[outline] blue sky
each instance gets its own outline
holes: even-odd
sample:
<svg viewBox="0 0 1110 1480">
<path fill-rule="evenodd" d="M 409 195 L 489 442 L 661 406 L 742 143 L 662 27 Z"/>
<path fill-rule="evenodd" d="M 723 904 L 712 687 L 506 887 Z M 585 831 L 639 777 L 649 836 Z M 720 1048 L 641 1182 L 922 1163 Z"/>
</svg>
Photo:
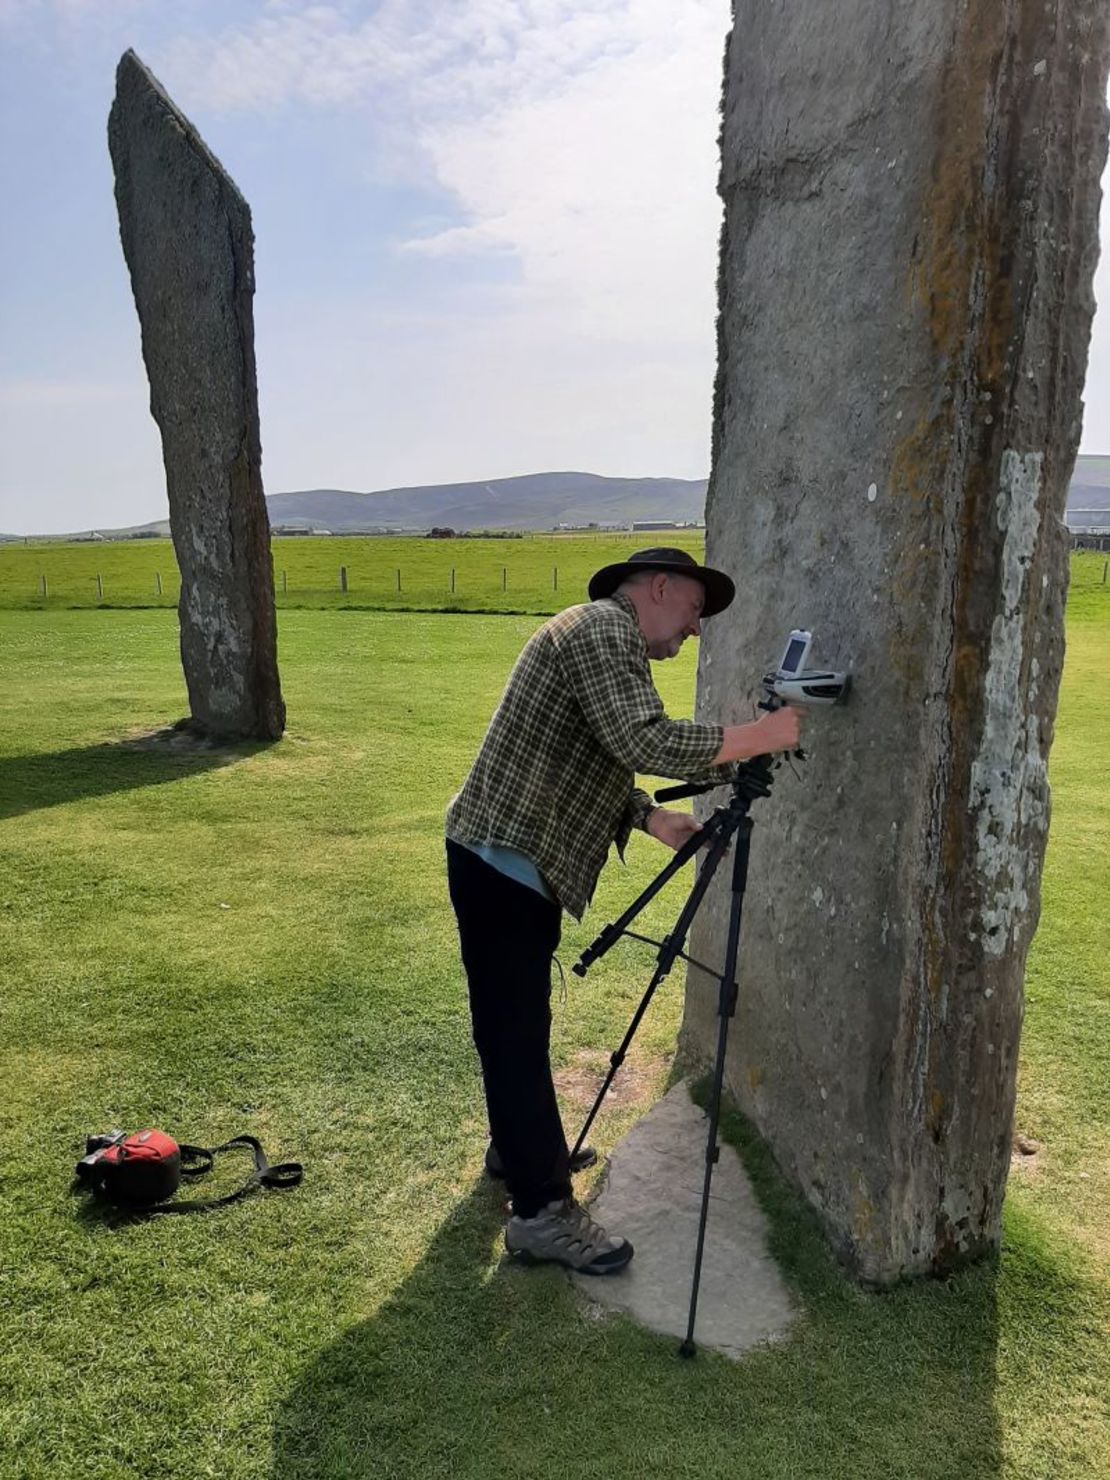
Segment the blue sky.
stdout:
<svg viewBox="0 0 1110 1480">
<path fill-rule="evenodd" d="M 318 5 L 191 0 L 0 0 L 0 188 L 5 205 L 0 250 L 0 530 L 22 533 L 119 526 L 165 516 L 159 436 L 149 416 L 137 323 L 118 237 L 105 130 L 119 54 L 133 46 L 195 123 L 251 203 L 256 235 L 256 339 L 266 488 L 377 488 L 572 467 L 616 475 L 704 476 L 708 470 L 718 205 L 715 196 L 717 82 L 729 0 L 396 0 Z M 1110 452 L 1110 313 L 1092 343 L 1084 450 Z M 1110 299 L 1110 263 L 1103 259 L 1095 293 Z"/>
</svg>

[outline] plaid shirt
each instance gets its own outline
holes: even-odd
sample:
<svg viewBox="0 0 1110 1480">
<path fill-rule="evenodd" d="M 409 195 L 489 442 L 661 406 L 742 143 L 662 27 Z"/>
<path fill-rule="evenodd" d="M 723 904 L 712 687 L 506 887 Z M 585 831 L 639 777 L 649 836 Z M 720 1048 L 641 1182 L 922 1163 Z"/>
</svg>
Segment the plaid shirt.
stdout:
<svg viewBox="0 0 1110 1480">
<path fill-rule="evenodd" d="M 690 780 L 707 775 L 724 739 L 721 726 L 668 719 L 652 680 L 646 646 L 632 602 L 622 594 L 570 608 L 550 620 L 531 637 L 520 654 L 469 775 L 447 810 L 446 835 L 458 843 L 500 845 L 520 850 L 534 861 L 562 905 L 578 919 L 584 914 L 613 841 L 622 857 L 633 825 L 643 828 L 654 805 L 645 792 L 634 787 L 635 772 Z"/>
</svg>

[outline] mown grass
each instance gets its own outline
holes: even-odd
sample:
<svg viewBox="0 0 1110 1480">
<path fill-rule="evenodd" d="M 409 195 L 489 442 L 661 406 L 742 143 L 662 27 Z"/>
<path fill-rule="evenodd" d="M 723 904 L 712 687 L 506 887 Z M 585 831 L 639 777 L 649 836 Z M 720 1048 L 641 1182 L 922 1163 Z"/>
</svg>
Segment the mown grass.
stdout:
<svg viewBox="0 0 1110 1480">
<path fill-rule="evenodd" d="M 633 550 L 664 542 L 702 555 L 705 534 L 694 531 L 443 540 L 414 537 L 283 537 L 271 542 L 278 607 L 524 612 L 549 613 L 585 597 L 588 578 L 602 564 L 623 559 Z M 181 587 L 172 545 L 167 539 L 96 543 L 36 543 L 0 546 L 0 608 L 58 609 L 92 607 L 175 607 Z M 340 568 L 347 571 L 347 592 L 340 590 Z"/>
<path fill-rule="evenodd" d="M 442 807 L 463 774 L 531 618 L 287 611 L 281 619 L 281 663 L 291 729 L 280 745 L 215 756 L 128 748 L 121 740 L 178 718 L 186 706 L 170 612 L 17 612 L 0 615 L 6 681 L 0 691 L 0 1242 L 0 1473 L 22 1476 L 548 1476 L 1097 1476 L 1110 1470 L 1110 1256 L 1107 916 L 1110 858 L 1105 769 L 1107 623 L 1099 592 L 1070 609 L 1068 660 L 1052 767 L 1054 811 L 1042 924 L 1030 960 L 1018 1124 L 1045 1146 L 1011 1182 L 1001 1256 L 950 1280 L 864 1295 L 835 1269 L 813 1224 L 739 1120 L 730 1121 L 771 1219 L 773 1245 L 802 1313 L 791 1339 L 738 1365 L 706 1355 L 687 1365 L 668 1343 L 578 1302 L 558 1273 L 501 1266 L 499 1194 L 479 1177 L 484 1121 L 442 864 Z M 305 1185 L 197 1218 L 114 1226 L 83 1211 L 67 1177 L 86 1131 L 153 1122 L 202 1144 L 254 1131 L 276 1158 L 305 1161 Z M 564 1068 L 618 1042 L 647 980 L 644 948 L 621 946 L 556 1008 L 555 1057 Z M 632 1052 L 643 1099 L 663 1087 L 679 1015 L 678 974 L 656 998 Z M 565 930 L 567 962 L 662 863 L 655 844 L 637 836 L 628 870 L 610 866 L 587 924 Z M 689 710 L 691 655 L 658 671 L 675 713 Z M 607 1148 L 642 1105 L 607 1109 L 597 1139 Z M 667 896 L 652 905 L 651 924 L 662 930 L 678 906 Z"/>
<path fill-rule="evenodd" d="M 315 537 L 275 538 L 272 544 L 276 601 L 280 609 L 435 610 L 546 614 L 585 598 L 589 576 L 604 564 L 621 560 L 634 550 L 661 543 L 682 548 L 704 559 L 704 532 L 679 530 L 630 534 L 529 535 L 519 539 L 432 540 L 423 538 Z M 39 543 L 0 545 L 0 609 L 176 608 L 181 586 L 172 545 L 167 539 L 95 543 Z M 1071 561 L 1072 602 L 1110 603 L 1110 578 L 1103 580 L 1108 558 L 1093 552 L 1076 552 Z M 347 592 L 340 590 L 340 568 L 347 571 Z"/>
</svg>

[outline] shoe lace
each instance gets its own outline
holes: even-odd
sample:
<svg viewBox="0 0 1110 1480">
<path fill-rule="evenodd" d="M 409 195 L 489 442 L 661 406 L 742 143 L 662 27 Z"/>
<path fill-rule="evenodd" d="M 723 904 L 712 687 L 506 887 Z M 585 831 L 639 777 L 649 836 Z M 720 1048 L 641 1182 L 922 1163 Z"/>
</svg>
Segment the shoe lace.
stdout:
<svg viewBox="0 0 1110 1480">
<path fill-rule="evenodd" d="M 593 1248 L 603 1249 L 608 1241 L 608 1236 L 604 1228 L 590 1218 L 586 1210 L 572 1198 L 567 1200 L 565 1206 L 565 1215 L 573 1231 L 573 1239 L 581 1244 L 584 1249 Z"/>
</svg>

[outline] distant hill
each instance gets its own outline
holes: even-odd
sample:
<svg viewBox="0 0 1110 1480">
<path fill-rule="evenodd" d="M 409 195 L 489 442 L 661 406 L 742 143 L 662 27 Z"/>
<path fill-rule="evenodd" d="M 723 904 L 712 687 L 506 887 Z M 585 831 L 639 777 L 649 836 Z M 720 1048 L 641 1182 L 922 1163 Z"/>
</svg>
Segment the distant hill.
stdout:
<svg viewBox="0 0 1110 1480">
<path fill-rule="evenodd" d="M 536 531 L 595 524 L 623 525 L 642 520 L 700 521 L 703 517 L 707 480 L 683 480 L 667 478 L 614 478 L 579 472 L 551 472 L 488 481 L 401 488 L 363 494 L 330 489 L 271 495 L 267 500 L 272 526 L 320 526 L 334 532 L 404 530 L 425 530 L 435 526 L 463 529 L 507 529 Z"/>
<path fill-rule="evenodd" d="M 1074 528 L 1110 529 L 1110 456 L 1086 456 L 1078 458 L 1068 495 L 1069 525 Z"/>
<path fill-rule="evenodd" d="M 423 532 L 436 526 L 462 530 L 501 530 L 541 531 L 594 524 L 623 526 L 642 521 L 700 522 L 703 518 L 707 481 L 664 478 L 612 478 L 581 472 L 548 472 L 494 480 L 398 488 L 366 493 L 332 489 L 317 489 L 268 495 L 267 502 L 272 528 L 294 530 L 318 529 L 333 533 Z M 1099 510 L 1098 515 L 1068 520 L 1073 524 L 1110 524 L 1110 456 L 1086 455 L 1078 458 L 1068 497 L 1068 509 Z M 169 534 L 167 518 L 139 526 L 96 532 L 106 538 Z"/>
<path fill-rule="evenodd" d="M 268 495 L 266 500 L 272 529 L 318 529 L 335 534 L 406 532 L 421 533 L 438 526 L 461 530 L 506 530 L 541 531 L 598 524 L 625 527 L 635 521 L 666 520 L 684 524 L 703 520 L 707 481 L 664 478 L 615 478 L 579 472 L 551 472 L 484 481 L 400 488 L 365 493 L 333 489 L 316 489 Z M 142 525 L 95 531 L 106 539 L 169 534 L 168 518 Z"/>
</svg>

